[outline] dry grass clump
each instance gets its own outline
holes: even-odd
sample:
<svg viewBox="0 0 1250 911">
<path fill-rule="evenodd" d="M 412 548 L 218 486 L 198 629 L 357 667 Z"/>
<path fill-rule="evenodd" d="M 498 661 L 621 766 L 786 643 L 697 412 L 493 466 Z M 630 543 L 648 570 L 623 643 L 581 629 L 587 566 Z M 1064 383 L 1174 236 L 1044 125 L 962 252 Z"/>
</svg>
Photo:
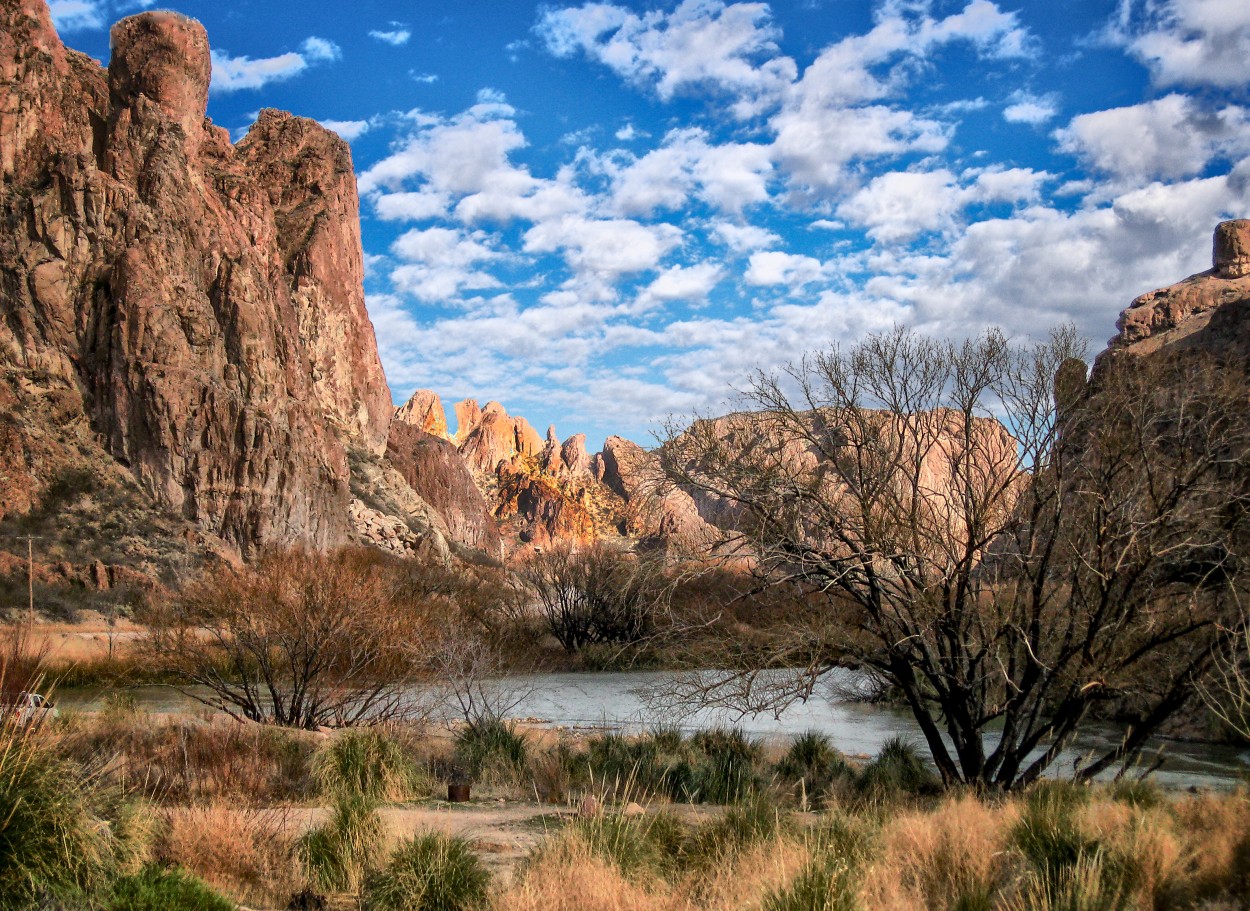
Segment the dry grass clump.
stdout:
<svg viewBox="0 0 1250 911">
<path fill-rule="evenodd" d="M 71 758 L 98 769 L 105 780 L 154 800 L 170 803 L 202 803 L 222 799 L 256 806 L 307 799 L 316 791 L 311 774 L 311 758 L 319 741 L 318 735 L 223 719 L 183 718 L 162 720 L 118 707 L 89 717 L 62 735 L 59 749 Z"/>
<path fill-rule="evenodd" d="M 645 884 L 631 882 L 616 865 L 602 858 L 580 839 L 563 839 L 557 849 L 545 851 L 531 862 L 510 888 L 498 896 L 494 904 L 495 911 L 675 911 L 686 906 L 677 901 L 666 884 L 653 882 Z"/>
<path fill-rule="evenodd" d="M 221 799 L 201 805 L 166 809 L 163 814 L 163 830 L 156 844 L 157 857 L 164 863 L 181 865 L 220 891 L 245 904 L 264 907 L 282 907 L 303 883 L 296 860 L 294 835 L 282 811 L 243 808 Z"/>
<path fill-rule="evenodd" d="M 883 911 L 958 911 L 991 907 L 992 899 L 1010 875 L 1006 850 L 1007 832 L 1015 818 L 1010 807 L 991 808 L 969 795 L 944 804 L 937 811 L 907 811 L 884 822 L 879 838 L 880 862 L 868 869 L 863 885 L 866 906 Z"/>
</svg>

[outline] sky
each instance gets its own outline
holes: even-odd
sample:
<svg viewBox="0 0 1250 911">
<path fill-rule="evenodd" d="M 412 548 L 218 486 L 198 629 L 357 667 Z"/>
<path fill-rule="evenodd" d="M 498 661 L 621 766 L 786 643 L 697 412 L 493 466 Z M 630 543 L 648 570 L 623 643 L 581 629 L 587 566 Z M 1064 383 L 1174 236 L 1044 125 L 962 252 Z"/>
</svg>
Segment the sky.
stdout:
<svg viewBox="0 0 1250 911">
<path fill-rule="evenodd" d="M 534 3 L 523 0 L 238 0 L 177 0 L 165 5 L 203 21 L 214 52 L 210 117 L 240 139 L 264 106 L 318 119 L 351 143 L 360 192 L 368 306 L 394 400 L 428 387 L 449 403 L 465 397 L 499 401 L 541 429 L 586 433 L 592 452 L 613 432 L 647 445 L 665 417 L 728 411 L 755 369 L 773 370 L 810 352 L 902 324 L 933 335 L 963 337 L 996 325 L 1021 342 L 1043 337 L 1057 324 L 1073 322 L 1097 352 L 1114 333 L 1117 315 L 1137 295 L 1210 267 L 1212 229 L 1220 219 L 1250 216 L 1250 2 L 1242 0 L 827 0 Z M 108 24 L 150 5 L 151 0 L 52 0 L 53 16 L 66 44 L 108 62 Z"/>
</svg>

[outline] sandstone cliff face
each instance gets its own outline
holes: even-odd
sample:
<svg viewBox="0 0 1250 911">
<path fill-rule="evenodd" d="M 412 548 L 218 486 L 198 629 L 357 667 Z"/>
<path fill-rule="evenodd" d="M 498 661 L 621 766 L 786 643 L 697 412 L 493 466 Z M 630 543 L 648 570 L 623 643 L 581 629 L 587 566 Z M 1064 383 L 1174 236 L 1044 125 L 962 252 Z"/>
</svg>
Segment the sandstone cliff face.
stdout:
<svg viewBox="0 0 1250 911">
<path fill-rule="evenodd" d="M 415 426 L 424 432 L 444 440 L 450 440 L 444 407 L 438 395 L 430 390 L 416 390 L 406 403 L 395 411 L 394 422 Z"/>
<path fill-rule="evenodd" d="M 387 458 L 408 483 L 441 517 L 451 539 L 473 549 L 482 551 L 497 558 L 503 553 L 498 529 L 485 500 L 479 491 L 467 466 L 451 443 L 424 430 L 421 425 L 398 420 L 398 416 L 391 428 L 387 444 Z"/>
<path fill-rule="evenodd" d="M 718 530 L 703 518 L 693 497 L 685 491 L 674 487 L 667 482 L 659 454 L 648 452 L 636 444 L 619 436 L 609 436 L 605 442 L 603 451 L 595 458 L 594 471 L 604 485 L 619 495 L 626 502 L 627 532 L 636 537 L 668 540 L 679 546 L 696 548 L 710 545 L 720 537 Z"/>
<path fill-rule="evenodd" d="M 1148 355 L 1158 351 L 1200 350 L 1230 363 L 1239 361 L 1250 372 L 1250 219 L 1222 222 L 1215 230 L 1213 244 L 1213 268 L 1185 279 L 1177 284 L 1141 295 L 1121 315 L 1117 324 L 1118 334 L 1110 340 L 1108 350 L 1098 360 L 1122 354 Z"/>
<path fill-rule="evenodd" d="M 43 0 L 0 0 L 0 163 L 4 180 L 0 201 L 0 369 L 23 382 L 53 382 L 82 391 L 82 407 L 106 448 L 155 503 L 246 552 L 267 544 L 333 545 L 347 540 L 350 529 L 348 447 L 381 452 L 392 410 L 360 289 L 361 257 L 350 153 L 336 136 L 308 121 L 268 111 L 238 149 L 204 116 L 211 68 L 207 38 L 201 25 L 172 13 L 146 13 L 119 22 L 112 31 L 113 56 L 108 71 L 60 44 Z"/>
</svg>

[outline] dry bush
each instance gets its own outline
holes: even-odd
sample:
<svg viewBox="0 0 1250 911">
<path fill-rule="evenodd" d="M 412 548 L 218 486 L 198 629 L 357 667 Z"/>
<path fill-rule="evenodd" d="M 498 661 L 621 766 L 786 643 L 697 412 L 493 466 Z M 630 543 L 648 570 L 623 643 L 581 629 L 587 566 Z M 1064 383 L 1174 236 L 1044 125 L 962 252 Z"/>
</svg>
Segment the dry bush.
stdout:
<svg viewBox="0 0 1250 911">
<path fill-rule="evenodd" d="M 195 806 L 170 809 L 165 812 L 165 829 L 157 844 L 157 855 L 162 862 L 181 865 L 224 893 L 243 903 L 263 907 L 282 907 L 303 885 L 298 862 L 295 857 L 293 831 L 281 811 L 241 808 L 225 799 Z"/>
<path fill-rule="evenodd" d="M 736 911 L 743 908 L 758 908 L 765 897 L 783 887 L 801 872 L 812 856 L 809 846 L 798 840 L 778 834 L 773 838 L 737 852 L 730 863 L 716 863 L 684 882 L 681 891 L 689 907 L 719 911 Z"/>
<path fill-rule="evenodd" d="M 366 548 L 347 548 L 327 553 L 302 550 L 270 551 L 249 567 L 214 566 L 168 604 L 150 605 L 144 618 L 152 630 L 146 647 L 153 658 L 194 688 L 183 691 L 212 708 L 241 719 L 311 729 L 326 725 L 341 726 L 400 718 L 423 709 L 410 703 L 411 685 L 423 675 L 421 663 L 413 660 L 411 642 L 435 642 L 434 628 L 447 600 L 412 584 L 402 562 Z"/>
<path fill-rule="evenodd" d="M 662 883 L 636 884 L 627 880 L 616 866 L 600 858 L 579 838 L 562 838 L 556 850 L 545 850 L 529 864 L 512 885 L 495 902 L 495 911 L 674 911 L 683 907 Z"/>
<path fill-rule="evenodd" d="M 863 888 L 866 906 L 883 911 L 950 911 L 965 907 L 984 907 L 1009 875 L 1005 853 L 1007 833 L 1016 816 L 1010 807 L 990 808 L 971 796 L 943 803 L 933 812 L 906 812 L 888 821 L 882 829 L 879 861 L 867 872 Z"/>
<path fill-rule="evenodd" d="M 61 749 L 77 760 L 99 769 L 105 779 L 157 801 L 180 803 L 227 799 L 237 804 L 256 805 L 307 798 L 316 790 L 310 774 L 310 760 L 319 740 L 316 736 L 221 719 L 216 722 L 196 719 L 154 720 L 151 716 L 110 712 L 100 713 L 62 737 Z"/>
</svg>

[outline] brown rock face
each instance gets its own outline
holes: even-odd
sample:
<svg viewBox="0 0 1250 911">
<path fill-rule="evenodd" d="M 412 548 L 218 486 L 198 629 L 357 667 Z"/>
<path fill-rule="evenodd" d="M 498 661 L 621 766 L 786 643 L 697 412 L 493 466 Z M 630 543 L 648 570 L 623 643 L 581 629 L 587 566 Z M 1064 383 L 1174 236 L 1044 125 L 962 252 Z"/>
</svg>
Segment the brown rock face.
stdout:
<svg viewBox="0 0 1250 911">
<path fill-rule="evenodd" d="M 1243 278 L 1250 275 L 1250 220 L 1230 220 L 1219 224 L 1215 229 L 1213 247 L 1213 259 L 1215 272 L 1220 278 L 1231 279 Z"/>
<path fill-rule="evenodd" d="M 407 402 L 395 412 L 394 421 L 413 426 L 442 440 L 450 440 L 446 419 L 446 413 L 438 394 L 428 390 L 416 390 Z"/>
<path fill-rule="evenodd" d="M 264 191 L 273 210 L 284 274 L 299 318 L 299 335 L 312 369 L 313 387 L 324 414 L 337 428 L 365 448 L 378 454 L 384 449 L 393 409 L 363 293 L 363 262 L 359 220 L 359 203 L 350 149 L 343 140 L 314 121 L 266 108 L 235 151 L 250 175 Z"/>
<path fill-rule="evenodd" d="M 578 433 L 568 438 L 562 445 L 561 454 L 562 461 L 567 471 L 572 474 L 577 475 L 590 474 L 591 459 L 586 449 L 585 444 L 586 437 L 584 433 Z"/>
<path fill-rule="evenodd" d="M 346 540 L 349 525 L 347 445 L 377 452 L 384 446 L 391 408 L 360 288 L 361 256 L 350 155 L 337 136 L 308 121 L 268 112 L 238 150 L 203 116 L 210 70 L 207 37 L 199 24 L 172 13 L 147 13 L 124 20 L 113 29 L 113 59 L 109 72 L 60 45 L 42 0 L 0 0 L 0 218 L 0 369 L 37 380 L 41 374 L 84 390 L 84 410 L 107 448 L 158 504 L 248 552 L 261 545 L 299 542 L 326 547 Z"/>
<path fill-rule="evenodd" d="M 398 420 L 391 425 L 387 446 L 387 458 L 409 484 L 441 517 L 451 539 L 471 548 L 499 557 L 502 549 L 498 528 L 464 461 L 450 442 L 422 430 L 418 425 Z"/>
<path fill-rule="evenodd" d="M 1121 314 L 1117 324 L 1118 334 L 1110 340 L 1109 349 L 1099 359 L 1122 352 L 1144 356 L 1164 349 L 1175 350 L 1199 349 L 1222 358 L 1245 359 L 1250 356 L 1250 219 L 1222 222 L 1215 230 L 1213 268 L 1185 279 L 1177 284 L 1141 295 Z"/>
<path fill-rule="evenodd" d="M 696 547 L 707 546 L 720 537 L 718 531 L 701 516 L 698 505 L 688 493 L 667 484 L 659 455 L 645 450 L 631 441 L 615 435 L 607 438 L 596 462 L 596 470 L 602 483 L 626 502 L 628 531 L 639 537 L 671 540 L 679 545 Z"/>
</svg>

